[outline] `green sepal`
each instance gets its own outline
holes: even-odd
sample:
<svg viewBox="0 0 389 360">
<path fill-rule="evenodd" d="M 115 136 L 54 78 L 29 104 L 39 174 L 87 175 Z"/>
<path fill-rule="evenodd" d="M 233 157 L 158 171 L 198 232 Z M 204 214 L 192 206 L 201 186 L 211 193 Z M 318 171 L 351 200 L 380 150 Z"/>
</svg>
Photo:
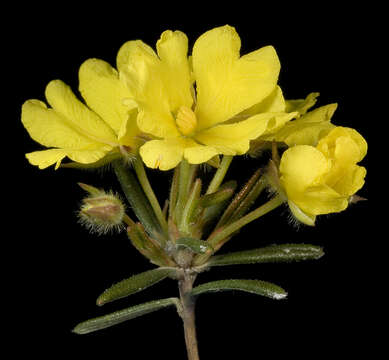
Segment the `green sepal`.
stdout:
<svg viewBox="0 0 389 360">
<path fill-rule="evenodd" d="M 161 233 L 161 228 L 154 214 L 154 212 L 139 183 L 129 167 L 121 160 L 113 161 L 114 170 L 124 193 L 134 212 L 149 234 Z"/>
<path fill-rule="evenodd" d="M 203 224 L 207 224 L 209 221 L 213 221 L 214 220 L 223 212 L 226 207 L 229 200 L 232 196 L 237 186 L 237 182 L 233 180 L 232 180 L 225 183 L 221 186 L 220 185 L 219 191 L 223 192 L 225 191 L 229 196 L 224 199 L 224 201 L 219 202 L 214 205 L 208 206 L 205 210 L 202 221 Z"/>
<path fill-rule="evenodd" d="M 103 191 L 93 186 L 83 183 L 79 182 L 78 184 L 83 190 L 87 192 L 91 195 L 97 195 L 102 193 Z"/>
<path fill-rule="evenodd" d="M 155 284 L 168 277 L 175 270 L 171 269 L 156 268 L 133 276 L 127 279 L 120 281 L 104 291 L 98 298 L 96 302 L 99 307 L 105 304 L 141 291 Z"/>
<path fill-rule="evenodd" d="M 324 254 L 324 252 L 322 248 L 318 246 L 306 244 L 283 244 L 281 245 L 273 245 L 261 248 L 249 250 L 218 255 L 211 257 L 206 265 L 213 266 L 218 266 L 240 264 L 269 263 L 286 262 L 292 262 L 306 260 L 312 260 L 321 258 Z"/>
<path fill-rule="evenodd" d="M 207 252 L 208 250 L 213 251 L 213 249 L 211 245 L 205 241 L 203 240 L 187 237 L 182 237 L 184 238 L 180 238 L 176 241 L 176 245 L 179 249 L 181 247 L 189 249 L 196 254 L 203 253 Z"/>
<path fill-rule="evenodd" d="M 104 329 L 123 322 L 161 309 L 164 308 L 175 305 L 178 309 L 179 303 L 179 298 L 165 298 L 167 299 L 156 300 L 141 304 L 121 310 L 102 316 L 95 318 L 82 322 L 76 326 L 73 330 L 74 333 L 81 334 L 85 334 Z"/>
<path fill-rule="evenodd" d="M 259 280 L 231 279 L 229 280 L 223 280 L 210 282 L 200 285 L 196 287 L 191 291 L 191 295 L 194 296 L 209 292 L 215 292 L 233 290 L 237 290 L 251 293 L 259 295 L 278 300 L 286 298 L 287 294 L 285 290 L 278 286 L 274 284 L 267 282 Z"/>
<path fill-rule="evenodd" d="M 233 195 L 234 187 L 229 187 L 222 189 L 210 194 L 207 194 L 201 197 L 199 201 L 199 205 L 204 208 L 210 207 L 211 206 L 216 205 L 228 199 Z"/>
</svg>

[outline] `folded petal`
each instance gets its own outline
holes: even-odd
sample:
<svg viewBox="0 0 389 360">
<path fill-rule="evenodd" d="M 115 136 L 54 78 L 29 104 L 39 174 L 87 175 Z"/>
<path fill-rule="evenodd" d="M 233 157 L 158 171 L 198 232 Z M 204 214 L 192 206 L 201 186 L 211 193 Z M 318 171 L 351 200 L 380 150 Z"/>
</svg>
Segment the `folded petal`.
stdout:
<svg viewBox="0 0 389 360">
<path fill-rule="evenodd" d="M 317 92 L 314 93 L 310 93 L 305 99 L 291 100 L 287 100 L 286 103 L 286 111 L 289 112 L 295 111 L 299 112 L 300 115 L 304 115 L 308 110 L 316 104 L 317 100 L 317 97 L 321 94 Z"/>
<path fill-rule="evenodd" d="M 88 106 L 94 111 L 118 134 L 124 123 L 127 122 L 129 115 L 135 106 L 135 102 L 131 108 L 124 100 L 132 97 L 126 85 L 119 78 L 117 71 L 106 62 L 98 59 L 89 59 L 81 65 L 79 72 L 79 89 Z"/>
<path fill-rule="evenodd" d="M 32 139 L 47 147 L 51 147 L 77 149 L 90 146 L 96 144 L 96 141 L 88 137 L 63 116 L 54 110 L 52 109 L 48 109 L 44 102 L 37 100 L 27 100 L 22 107 L 22 122 Z"/>
<path fill-rule="evenodd" d="M 263 100 L 260 103 L 256 104 L 248 109 L 237 115 L 236 117 L 243 116 L 243 117 L 248 116 L 252 116 L 256 114 L 270 112 L 285 112 L 286 105 L 281 88 L 277 85 L 274 90 Z"/>
<path fill-rule="evenodd" d="M 218 125 L 208 129 L 198 132 L 195 136 L 196 140 L 201 143 L 216 148 L 221 154 L 228 155 L 240 155 L 246 153 L 249 149 L 250 140 L 253 140 L 277 127 L 282 123 L 293 117 L 293 114 L 277 113 L 265 113 L 261 114 L 255 115 L 243 121 L 230 124 L 226 124 Z"/>
<path fill-rule="evenodd" d="M 286 150 L 281 157 L 280 168 L 280 180 L 289 198 L 298 204 L 295 199 L 300 197 L 304 193 L 307 188 L 314 186 L 320 183 L 329 170 L 331 163 L 321 152 L 314 147 L 306 145 L 297 145 Z"/>
<path fill-rule="evenodd" d="M 171 110 L 171 105 L 168 91 L 166 85 L 166 74 L 164 69 L 160 60 L 151 47 L 138 40 L 136 41 L 130 41 L 124 44 L 119 51 L 117 58 L 117 66 L 119 70 L 121 78 L 125 81 L 128 88 L 139 108 L 138 125 L 142 131 L 161 138 L 179 136 Z M 170 84 L 169 88 L 175 85 Z"/>
<path fill-rule="evenodd" d="M 329 157 L 336 158 L 343 162 L 347 161 L 356 163 L 362 160 L 367 153 L 367 142 L 355 129 L 338 126 L 333 129 L 328 135 L 319 142 L 317 148 Z"/>
<path fill-rule="evenodd" d="M 240 58 L 240 39 L 234 28 L 229 26 L 223 26 L 209 31 L 200 36 L 194 45 L 192 57 L 193 61 L 193 69 L 196 81 L 197 91 L 197 97 L 196 114 L 199 120 L 200 130 L 227 120 L 265 99 L 274 89 L 276 85 L 280 68 L 280 64 L 276 53 L 273 47 L 268 46 L 248 54 Z"/>
<path fill-rule="evenodd" d="M 295 120 L 290 122 L 272 136 L 267 139 L 270 140 L 274 140 L 280 142 L 285 142 L 288 146 L 301 145 L 309 145 L 316 146 L 319 140 L 328 134 L 335 126 L 330 123 L 330 121 L 336 109 L 337 104 L 332 104 L 323 106 L 305 114 Z"/>
<path fill-rule="evenodd" d="M 54 164 L 56 164 L 55 170 L 56 168 L 57 170 L 62 160 L 62 159 L 66 157 L 66 151 L 62 149 L 48 149 L 50 150 L 37 151 L 26 154 L 26 157 L 31 164 L 39 167 L 39 169 L 44 169 Z"/>
<path fill-rule="evenodd" d="M 324 184 L 320 184 L 320 185 L 309 188 L 305 190 L 304 195 L 293 200 L 302 210 L 309 214 L 316 215 L 326 214 L 343 211 L 347 208 L 348 204 L 348 197 L 343 196 L 330 187 Z"/>
<path fill-rule="evenodd" d="M 32 165 L 37 165 L 41 169 L 46 168 L 56 163 L 55 170 L 60 166 L 62 160 L 67 156 L 72 160 L 78 163 L 88 164 L 93 163 L 103 158 L 107 153 L 111 151 L 111 147 L 104 145 L 97 145 L 87 149 L 76 150 L 70 149 L 52 149 L 37 151 L 30 153 L 26 154 L 27 158 Z"/>
<path fill-rule="evenodd" d="M 63 117 L 71 127 L 93 141 L 103 143 L 114 145 L 117 143 L 116 137 L 114 131 L 96 114 L 89 109 L 76 98 L 76 97 L 68 85 L 59 80 L 54 80 L 47 85 L 45 94 L 48 102 L 57 114 Z"/>
</svg>

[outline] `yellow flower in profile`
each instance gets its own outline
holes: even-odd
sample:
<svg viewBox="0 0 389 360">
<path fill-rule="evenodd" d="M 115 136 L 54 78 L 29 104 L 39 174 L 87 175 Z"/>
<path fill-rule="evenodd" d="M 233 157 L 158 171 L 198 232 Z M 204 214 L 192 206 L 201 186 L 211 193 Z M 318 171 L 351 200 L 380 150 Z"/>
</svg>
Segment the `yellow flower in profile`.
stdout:
<svg viewBox="0 0 389 360">
<path fill-rule="evenodd" d="M 138 40 L 125 43 L 119 51 L 117 65 L 120 75 L 126 82 L 131 95 L 130 100 L 138 105 L 138 126 L 144 132 L 157 138 L 144 144 L 140 149 L 141 157 L 148 167 L 166 170 L 173 168 L 183 159 L 193 164 L 204 163 L 219 154 L 230 155 L 243 154 L 248 151 L 250 141 L 265 133 L 276 124 L 284 123 L 296 115 L 284 113 L 285 103 L 282 108 L 276 106 L 280 91 L 276 86 L 280 69 L 278 57 L 273 47 L 267 46 L 240 57 L 240 38 L 233 27 L 225 26 L 210 30 L 199 37 L 194 45 L 191 57 L 188 58 L 188 39 L 184 33 L 177 31 L 164 31 L 156 45 L 157 53 L 149 46 Z M 262 113 L 252 114 L 243 112 L 263 102 Z"/>
<path fill-rule="evenodd" d="M 344 211 L 348 206 L 350 197 L 354 194 L 363 186 L 366 173 L 366 168 L 357 165 L 367 153 L 367 144 L 364 139 L 356 130 L 344 127 L 336 127 L 321 139 L 316 147 L 305 145 L 298 145 L 290 148 L 283 153 L 280 164 L 280 183 L 285 192 L 290 207 L 297 219 L 309 225 L 314 225 L 316 215 Z"/>
<path fill-rule="evenodd" d="M 138 146 L 136 136 L 139 132 L 136 123 L 136 107 L 130 108 L 122 103 L 122 98 L 129 98 L 129 92 L 125 85 L 119 78 L 117 71 L 104 61 L 96 59 L 90 59 L 82 64 L 79 71 L 80 91 L 88 106 L 77 99 L 69 86 L 59 80 L 52 81 L 47 85 L 45 95 L 50 108 L 44 102 L 37 100 L 27 100 L 22 107 L 22 122 L 32 138 L 39 143 L 51 149 L 36 151 L 25 155 L 30 163 L 42 169 L 54 164 L 56 169 L 60 166 L 61 161 L 66 157 L 78 163 L 85 164 L 95 163 L 107 157 L 114 158 L 120 155 L 120 149 L 127 151 L 134 151 Z"/>
</svg>

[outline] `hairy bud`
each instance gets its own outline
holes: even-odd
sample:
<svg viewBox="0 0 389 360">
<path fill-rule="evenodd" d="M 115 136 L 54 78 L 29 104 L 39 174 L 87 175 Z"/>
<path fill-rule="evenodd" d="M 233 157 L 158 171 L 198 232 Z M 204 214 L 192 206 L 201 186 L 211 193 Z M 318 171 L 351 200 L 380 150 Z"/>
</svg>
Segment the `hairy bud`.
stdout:
<svg viewBox="0 0 389 360">
<path fill-rule="evenodd" d="M 120 198 L 112 193 L 106 193 L 100 190 L 98 192 L 93 191 L 93 192 L 88 191 L 91 195 L 83 199 L 83 203 L 80 209 L 79 214 L 80 222 L 90 230 L 92 233 L 105 234 L 111 231 L 120 231 L 123 227 L 122 223 L 125 212 L 125 208 Z"/>
</svg>

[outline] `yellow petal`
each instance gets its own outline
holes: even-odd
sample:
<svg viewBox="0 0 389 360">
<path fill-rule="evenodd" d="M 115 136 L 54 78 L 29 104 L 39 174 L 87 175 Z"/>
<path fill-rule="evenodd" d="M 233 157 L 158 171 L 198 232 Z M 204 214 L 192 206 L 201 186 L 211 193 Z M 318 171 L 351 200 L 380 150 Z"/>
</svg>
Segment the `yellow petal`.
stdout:
<svg viewBox="0 0 389 360">
<path fill-rule="evenodd" d="M 286 110 L 284 110 L 288 112 L 297 111 L 301 115 L 305 114 L 308 110 L 316 104 L 317 100 L 317 98 L 320 94 L 317 92 L 313 93 L 310 93 L 305 99 L 291 100 L 287 100 L 286 103 Z"/>
<path fill-rule="evenodd" d="M 75 129 L 69 121 L 52 109 L 48 109 L 44 102 L 36 100 L 27 100 L 22 107 L 22 122 L 32 139 L 47 147 L 51 147 L 75 149 L 92 146 L 97 142 L 86 136 L 77 129 Z"/>
<path fill-rule="evenodd" d="M 30 153 L 26 154 L 27 159 L 31 164 L 39 167 L 39 169 L 44 169 L 56 163 L 55 169 L 57 169 L 61 163 L 62 159 L 66 157 L 66 151 L 62 149 L 48 149 L 50 150 L 37 151 Z"/>
<path fill-rule="evenodd" d="M 93 163 L 101 159 L 110 151 L 111 151 L 111 147 L 104 145 L 97 145 L 92 147 L 89 149 L 76 150 L 70 149 L 51 149 L 40 151 L 36 151 L 31 153 L 25 154 L 27 158 L 32 165 L 37 165 L 40 169 L 44 169 L 51 165 L 56 164 L 55 169 L 58 169 L 62 160 L 67 156 L 72 160 L 78 163 L 88 164 Z"/>
<path fill-rule="evenodd" d="M 295 200 L 296 204 L 304 211 L 310 214 L 317 215 L 326 214 L 343 211 L 347 208 L 348 204 L 348 197 L 343 196 L 330 187 L 324 184 L 319 185 L 311 187 L 306 189 L 302 197 Z"/>
<path fill-rule="evenodd" d="M 187 146 L 185 149 L 184 153 L 184 157 L 189 163 L 194 164 L 199 164 L 207 162 L 214 157 L 220 153 L 213 147 L 201 145 L 196 143 L 193 140 L 193 144 L 187 144 Z M 214 160 L 217 161 L 216 157 Z"/>
<path fill-rule="evenodd" d="M 356 165 L 351 165 L 347 168 L 345 168 L 340 177 L 337 178 L 335 182 L 330 185 L 335 190 L 340 194 L 346 197 L 349 197 L 354 194 L 363 187 L 364 183 L 365 183 L 364 179 L 366 175 L 366 168 Z M 327 180 L 328 184 L 329 183 L 331 179 Z"/>
<path fill-rule="evenodd" d="M 222 26 L 209 31 L 200 36 L 194 45 L 192 57 L 193 61 L 193 69 L 196 81 L 197 91 L 197 97 L 196 114 L 199 120 L 200 130 L 227 120 L 265 99 L 274 89 L 276 85 L 280 68 L 278 57 L 273 47 L 268 46 L 248 54 L 240 58 L 240 39 L 234 28 L 229 26 Z"/>
<path fill-rule="evenodd" d="M 346 209 L 348 205 L 348 197 L 343 196 L 333 189 L 325 184 L 320 185 L 311 187 L 306 189 L 303 198 L 296 200 L 296 204 L 301 207 L 301 209 L 311 214 L 316 215 L 320 215 L 333 213 L 342 211 Z"/>
<path fill-rule="evenodd" d="M 163 73 L 162 74 L 166 92 L 169 98 L 170 108 L 173 113 L 177 111 L 182 106 L 191 107 L 193 102 L 191 91 L 191 75 L 187 53 L 188 51 L 188 40 L 185 34 L 179 31 L 171 31 L 169 30 L 162 33 L 160 38 L 157 42 L 157 51 L 158 55 L 161 60 L 162 69 Z"/>
<path fill-rule="evenodd" d="M 285 142 L 288 146 L 301 145 L 309 145 L 316 146 L 319 140 L 330 132 L 335 127 L 330 122 L 332 116 L 338 104 L 331 104 L 319 108 L 307 113 L 296 120 L 290 122 L 267 140 L 274 140 L 280 142 Z"/>
<path fill-rule="evenodd" d="M 124 123 L 128 120 L 129 114 L 133 109 L 125 104 L 123 100 L 131 97 L 131 94 L 123 82 L 119 78 L 117 71 L 104 61 L 96 59 L 89 59 L 81 65 L 79 72 L 79 89 L 88 106 L 94 111 L 118 134 Z"/>
<path fill-rule="evenodd" d="M 117 141 L 114 131 L 96 114 L 90 110 L 75 97 L 69 86 L 59 80 L 54 80 L 47 85 L 45 94 L 48 102 L 54 110 L 68 122 L 70 126 L 88 138 L 97 142 L 115 145 Z"/>
<path fill-rule="evenodd" d="M 221 154 L 228 155 L 240 155 L 246 153 L 249 149 L 250 140 L 254 140 L 263 134 L 278 126 L 283 122 L 293 117 L 293 114 L 262 113 L 251 117 L 243 121 L 230 124 L 224 124 L 215 126 L 211 128 L 199 132 L 195 135 L 195 139 L 201 143 L 216 148 Z"/>
<path fill-rule="evenodd" d="M 252 116 L 256 114 L 270 112 L 285 112 L 285 106 L 286 108 L 285 101 L 281 88 L 277 85 L 276 88 L 262 101 L 239 114 L 235 117 L 241 117 Z"/>
<path fill-rule="evenodd" d="M 184 151 L 186 147 L 186 140 L 182 138 L 172 138 L 174 139 L 156 140 L 152 140 L 147 142 L 142 146 L 140 148 L 140 154 L 144 162 L 148 167 L 153 169 L 158 168 L 161 170 L 169 170 L 175 167 L 179 164 L 183 157 Z"/>
<path fill-rule="evenodd" d="M 314 186 L 320 183 L 329 170 L 330 166 L 330 163 L 321 152 L 312 146 L 304 145 L 297 145 L 286 150 L 281 157 L 280 168 L 280 181 L 290 199 L 296 203 L 295 198 L 301 196 L 308 187 Z"/>
<path fill-rule="evenodd" d="M 338 126 L 333 129 L 328 135 L 319 142 L 317 148 L 329 157 L 336 158 L 344 157 L 346 156 L 350 157 L 350 161 L 358 162 L 362 160 L 365 156 L 367 152 L 367 143 L 363 137 L 355 130 L 350 128 L 342 127 Z M 352 142 L 355 145 L 351 145 Z"/>
<path fill-rule="evenodd" d="M 171 106 L 169 96 L 165 82 L 166 75 L 161 62 L 153 50 L 147 45 L 140 41 L 129 41 L 123 45 L 119 51 L 117 58 L 117 67 L 129 90 L 139 107 L 138 126 L 142 131 L 158 137 L 176 137 L 180 135 L 176 127 L 175 121 L 171 111 Z M 175 85 L 170 83 L 169 88 Z"/>
<path fill-rule="evenodd" d="M 129 112 L 126 120 L 122 123 L 118 133 L 118 140 L 120 145 L 124 145 L 128 147 L 133 150 L 138 149 L 142 142 L 139 136 L 140 135 L 140 131 L 137 125 L 137 118 L 138 112 L 136 108 Z"/>
</svg>

